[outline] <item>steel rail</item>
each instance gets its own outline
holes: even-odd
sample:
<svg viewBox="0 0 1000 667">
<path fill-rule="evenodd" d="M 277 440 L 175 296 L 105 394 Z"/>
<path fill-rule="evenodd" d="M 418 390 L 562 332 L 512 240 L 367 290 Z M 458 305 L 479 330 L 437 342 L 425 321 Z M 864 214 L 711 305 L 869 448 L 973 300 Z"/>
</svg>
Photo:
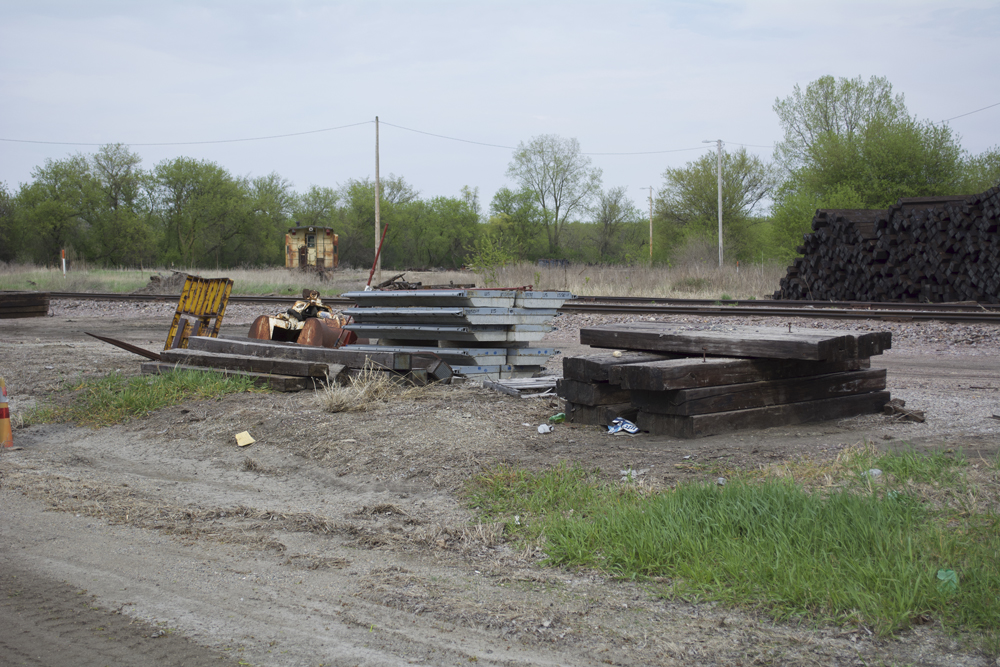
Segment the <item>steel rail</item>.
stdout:
<svg viewBox="0 0 1000 667">
<path fill-rule="evenodd" d="M 940 321 L 962 323 L 1000 323 L 1000 305 L 967 303 L 938 304 L 798 301 L 753 300 L 697 300 L 636 297 L 599 297 L 585 296 L 575 298 L 565 303 L 559 310 L 563 313 L 598 313 L 721 316 L 801 317 L 839 319 L 867 319 L 913 321 Z M 176 301 L 180 295 L 158 294 L 143 294 L 50 292 L 50 300 L 98 300 L 144 302 Z M 296 300 L 296 296 L 233 295 L 229 302 L 289 305 Z M 325 304 L 338 307 L 354 305 L 353 300 L 334 297 L 323 299 Z"/>
</svg>

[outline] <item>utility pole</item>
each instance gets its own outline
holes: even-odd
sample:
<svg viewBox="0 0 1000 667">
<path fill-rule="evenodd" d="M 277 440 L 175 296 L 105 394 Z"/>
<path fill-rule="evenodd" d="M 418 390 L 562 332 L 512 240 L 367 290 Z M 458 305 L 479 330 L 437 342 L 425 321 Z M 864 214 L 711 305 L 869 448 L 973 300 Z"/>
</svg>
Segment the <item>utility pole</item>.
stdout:
<svg viewBox="0 0 1000 667">
<path fill-rule="evenodd" d="M 640 189 L 647 189 L 650 191 L 649 198 L 649 254 L 650 263 L 652 266 L 653 252 L 653 186 L 648 186 L 650 187 Z"/>
<path fill-rule="evenodd" d="M 716 140 L 704 140 L 703 143 L 717 143 L 717 152 L 718 156 L 717 163 L 718 193 L 718 225 L 719 259 L 719 268 L 721 269 L 723 265 L 723 241 L 722 218 L 722 150 L 723 142 L 720 138 Z"/>
<path fill-rule="evenodd" d="M 381 256 L 378 250 L 381 241 L 380 224 L 380 191 L 379 168 L 379 128 L 378 115 L 375 119 L 375 215 L 375 250 L 376 254 L 375 269 L 375 276 L 376 284 L 381 283 Z"/>
</svg>

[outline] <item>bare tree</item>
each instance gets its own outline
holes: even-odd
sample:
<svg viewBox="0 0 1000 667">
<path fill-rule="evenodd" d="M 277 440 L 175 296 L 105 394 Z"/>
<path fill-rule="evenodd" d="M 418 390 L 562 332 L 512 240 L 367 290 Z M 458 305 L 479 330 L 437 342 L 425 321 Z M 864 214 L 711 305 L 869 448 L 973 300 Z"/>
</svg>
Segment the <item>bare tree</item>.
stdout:
<svg viewBox="0 0 1000 667">
<path fill-rule="evenodd" d="M 591 167 L 591 160 L 582 154 L 577 139 L 563 139 L 555 135 L 542 135 L 532 139 L 527 145 L 520 143 L 507 170 L 507 176 L 517 182 L 521 189 L 530 191 L 542 214 L 542 221 L 548 237 L 549 253 L 558 253 L 560 246 L 560 233 L 572 214 L 584 210 L 601 187 L 602 170 Z"/>
</svg>

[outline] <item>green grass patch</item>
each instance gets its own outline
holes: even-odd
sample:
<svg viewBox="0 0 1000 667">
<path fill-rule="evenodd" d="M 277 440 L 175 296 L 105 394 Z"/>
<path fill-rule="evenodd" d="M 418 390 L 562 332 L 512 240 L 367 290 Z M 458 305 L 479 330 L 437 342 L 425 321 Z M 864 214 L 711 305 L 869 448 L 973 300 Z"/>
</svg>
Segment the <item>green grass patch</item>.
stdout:
<svg viewBox="0 0 1000 667">
<path fill-rule="evenodd" d="M 594 474 L 564 464 L 538 474 L 503 466 L 470 483 L 467 499 L 484 517 L 503 522 L 515 537 L 539 542 L 550 565 L 596 568 L 620 577 L 647 581 L 661 595 L 691 600 L 712 600 L 766 611 L 777 619 L 798 619 L 863 625 L 884 636 L 931 617 L 954 630 L 973 631 L 995 648 L 1000 620 L 1000 521 L 994 510 L 971 512 L 928 500 L 912 488 L 916 482 L 962 485 L 964 460 L 943 454 L 878 453 L 869 447 L 868 457 L 858 456 L 841 468 L 843 485 L 810 490 L 790 478 L 732 478 L 724 487 L 711 483 L 693 483 L 656 493 L 635 484 L 600 484 Z M 877 484 L 864 474 L 875 462 L 886 473 Z"/>
<path fill-rule="evenodd" d="M 64 401 L 53 402 L 29 412 L 25 417 L 25 424 L 65 422 L 94 427 L 101 427 L 123 423 L 156 410 L 190 400 L 217 398 L 226 394 L 258 391 L 250 378 L 238 376 L 224 376 L 218 373 L 188 370 L 179 370 L 159 375 L 148 375 L 127 377 L 115 372 L 99 379 L 88 379 L 66 387 L 69 394 Z"/>
</svg>

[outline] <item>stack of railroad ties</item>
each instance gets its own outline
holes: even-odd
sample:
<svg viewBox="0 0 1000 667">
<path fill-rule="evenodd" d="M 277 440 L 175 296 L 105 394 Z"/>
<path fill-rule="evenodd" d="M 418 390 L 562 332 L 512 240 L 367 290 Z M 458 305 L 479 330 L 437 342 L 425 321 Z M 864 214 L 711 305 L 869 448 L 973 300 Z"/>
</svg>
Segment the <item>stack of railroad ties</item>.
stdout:
<svg viewBox="0 0 1000 667">
<path fill-rule="evenodd" d="M 639 428 L 652 434 L 694 438 L 742 430 L 844 418 L 881 411 L 891 396 L 886 389 L 886 370 L 871 368 L 871 357 L 891 348 L 891 332 L 863 333 L 769 327 L 680 324 L 640 322 L 583 328 L 580 333 L 581 343 L 609 351 L 563 359 L 563 378 L 557 385 L 557 393 L 565 400 L 567 421 L 585 424 L 608 425 L 617 417 L 635 421 Z"/>
<path fill-rule="evenodd" d="M 529 287 L 513 289 L 443 289 L 364 291 L 346 293 L 340 296 L 355 301 L 356 307 L 344 310 L 343 314 L 354 320 L 343 328 L 360 337 L 376 340 L 377 344 L 350 344 L 340 349 L 367 353 L 391 352 L 436 358 L 448 363 L 456 374 L 480 380 L 490 380 L 531 377 L 539 373 L 556 350 L 543 347 L 530 347 L 530 343 L 539 341 L 553 328 L 551 322 L 564 302 L 573 296 L 567 291 L 535 291 Z"/>
</svg>

